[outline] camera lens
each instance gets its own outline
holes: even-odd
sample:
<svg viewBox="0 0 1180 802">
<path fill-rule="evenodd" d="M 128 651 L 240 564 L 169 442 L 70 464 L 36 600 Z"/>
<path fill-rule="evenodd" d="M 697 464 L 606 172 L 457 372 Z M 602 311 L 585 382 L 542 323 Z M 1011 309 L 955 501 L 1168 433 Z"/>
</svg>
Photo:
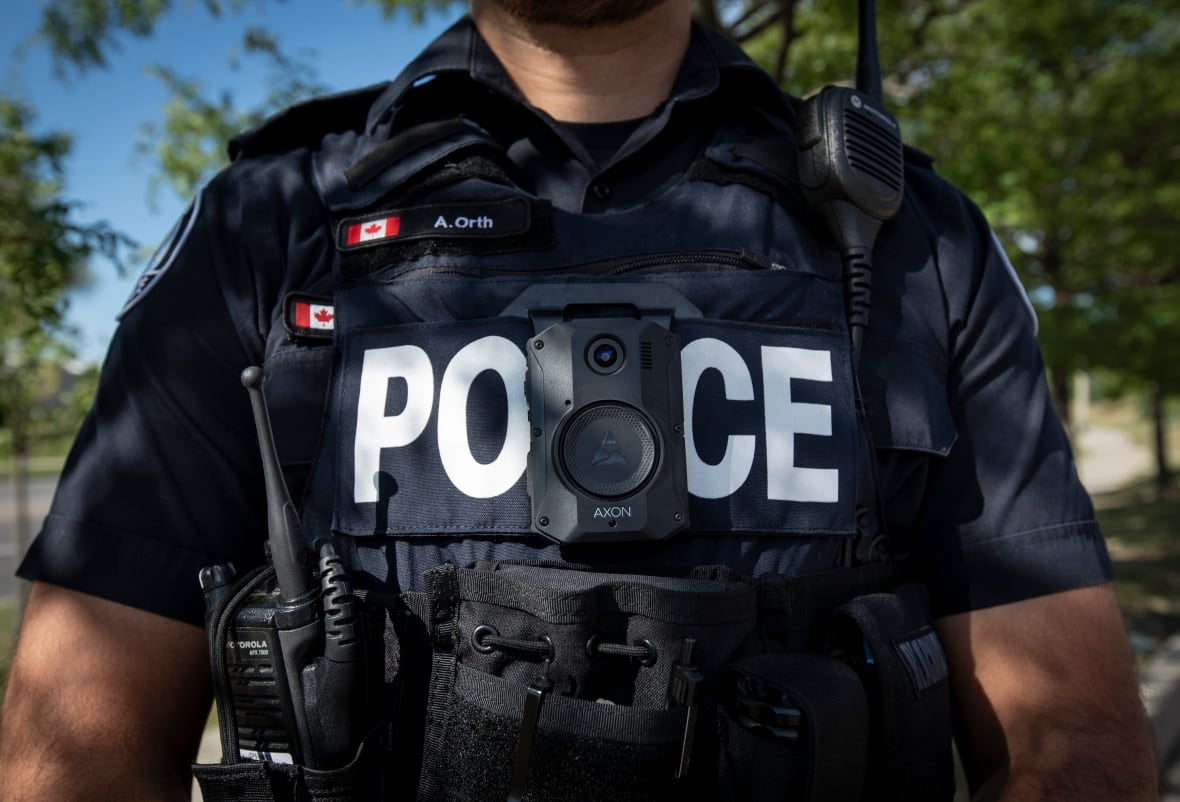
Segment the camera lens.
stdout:
<svg viewBox="0 0 1180 802">
<path fill-rule="evenodd" d="M 590 344 L 586 352 L 589 365 L 596 372 L 606 374 L 616 372 L 622 365 L 624 352 L 621 346 L 614 338 L 603 336 L 594 339 Z"/>
<path fill-rule="evenodd" d="M 603 343 L 596 347 L 593 356 L 594 361 L 599 367 L 608 368 L 614 365 L 618 357 L 618 351 L 614 346 L 608 343 Z"/>
</svg>

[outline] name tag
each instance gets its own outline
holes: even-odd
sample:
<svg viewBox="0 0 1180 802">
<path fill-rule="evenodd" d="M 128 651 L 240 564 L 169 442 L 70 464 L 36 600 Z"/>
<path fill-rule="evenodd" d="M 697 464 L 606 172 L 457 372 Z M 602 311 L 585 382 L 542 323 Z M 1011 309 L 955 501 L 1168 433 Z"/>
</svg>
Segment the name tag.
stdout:
<svg viewBox="0 0 1180 802">
<path fill-rule="evenodd" d="M 337 245 L 342 251 L 425 238 L 446 238 L 451 239 L 512 237 L 527 233 L 532 225 L 531 203 L 524 198 L 511 198 L 497 201 L 435 204 L 384 210 L 364 216 L 344 219 L 337 228 Z"/>
</svg>

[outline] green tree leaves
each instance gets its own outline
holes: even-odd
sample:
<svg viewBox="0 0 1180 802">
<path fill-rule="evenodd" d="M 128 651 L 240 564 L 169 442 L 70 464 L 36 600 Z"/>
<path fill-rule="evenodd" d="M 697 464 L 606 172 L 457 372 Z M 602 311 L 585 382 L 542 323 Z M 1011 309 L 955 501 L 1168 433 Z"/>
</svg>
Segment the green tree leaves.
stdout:
<svg viewBox="0 0 1180 802">
<path fill-rule="evenodd" d="M 60 72 L 65 73 L 68 67 L 79 72 L 107 66 L 110 51 L 118 49 L 121 33 L 141 38 L 151 36 L 159 17 L 172 9 L 175 4 L 170 0 L 54 0 L 45 5 L 38 36 L 47 43 Z M 238 10 L 251 3 L 265 0 L 231 0 L 227 3 L 216 0 L 201 0 L 201 4 L 214 16 L 219 16 L 226 10 Z"/>
<path fill-rule="evenodd" d="M 234 135 L 259 124 L 270 114 L 302 100 L 327 92 L 329 88 L 318 80 L 314 68 L 304 59 L 283 52 L 272 35 L 260 28 L 250 28 L 243 35 L 243 51 L 246 56 L 266 59 L 270 72 L 265 100 L 254 108 L 243 108 L 229 89 L 212 95 L 199 79 L 185 78 L 166 66 L 151 65 L 147 70 L 166 87 L 170 97 L 163 110 L 163 122 L 146 124 L 136 150 L 159 166 L 152 180 L 152 192 L 167 184 L 180 198 L 192 197 L 196 189 L 227 163 L 226 144 Z"/>
<path fill-rule="evenodd" d="M 0 427 L 20 429 L 26 439 L 36 403 L 41 397 L 36 385 L 43 365 L 69 358 L 67 339 L 62 323 L 66 291 L 86 280 L 88 260 L 97 255 L 120 264 L 121 250 L 132 243 L 106 223 L 82 224 L 75 220 L 77 206 L 62 196 L 63 160 L 70 148 L 70 137 L 61 133 L 37 134 L 32 131 L 33 117 L 28 105 L 0 95 L 0 310 Z"/>
<path fill-rule="evenodd" d="M 28 105 L 0 95 L 0 311 L 0 429 L 14 465 L 13 477 L 18 510 L 23 510 L 27 457 L 36 440 L 61 436 L 64 430 L 74 431 L 80 418 L 76 406 L 52 391 L 63 372 L 59 369 L 73 356 L 62 323 L 66 290 L 85 279 L 88 260 L 98 254 L 118 263 L 121 249 L 131 243 L 106 224 L 82 224 L 75 221 L 76 206 L 62 196 L 63 160 L 70 150 L 70 137 L 61 133 L 37 134 L 32 131 L 33 115 Z M 20 548 L 27 539 L 28 521 L 17 515 L 17 544 Z"/>
<path fill-rule="evenodd" d="M 62 197 L 63 161 L 71 145 L 69 136 L 59 132 L 40 135 L 31 132 L 32 110 L 20 101 L 0 96 L 0 306 L 6 310 L 0 318 L 0 343 L 9 337 L 41 331 L 52 332 L 60 327 L 64 306 L 63 291 L 84 279 L 88 259 L 93 255 L 101 255 L 118 262 L 121 248 L 130 243 L 106 223 L 82 224 L 75 221 L 76 205 Z"/>
</svg>

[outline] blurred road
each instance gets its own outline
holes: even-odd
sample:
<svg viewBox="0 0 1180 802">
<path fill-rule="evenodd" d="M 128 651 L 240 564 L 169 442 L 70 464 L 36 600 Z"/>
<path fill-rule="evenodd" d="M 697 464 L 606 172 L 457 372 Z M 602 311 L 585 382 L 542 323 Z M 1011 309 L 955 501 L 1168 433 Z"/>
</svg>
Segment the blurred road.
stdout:
<svg viewBox="0 0 1180 802">
<path fill-rule="evenodd" d="M 1122 430 L 1096 425 L 1088 425 L 1074 433 L 1072 437 L 1080 479 L 1091 494 L 1112 492 L 1122 489 L 1129 483 L 1150 473 L 1153 468 L 1152 454 L 1146 447 L 1132 440 Z"/>
<path fill-rule="evenodd" d="M 15 597 L 16 580 L 14 574 L 20 555 L 16 555 L 15 506 L 11 479 L 5 478 L 0 483 L 0 602 L 6 601 Z M 30 536 L 34 535 L 40 530 L 44 517 L 47 513 L 57 481 L 56 477 L 39 477 L 30 480 L 29 497 Z"/>
</svg>

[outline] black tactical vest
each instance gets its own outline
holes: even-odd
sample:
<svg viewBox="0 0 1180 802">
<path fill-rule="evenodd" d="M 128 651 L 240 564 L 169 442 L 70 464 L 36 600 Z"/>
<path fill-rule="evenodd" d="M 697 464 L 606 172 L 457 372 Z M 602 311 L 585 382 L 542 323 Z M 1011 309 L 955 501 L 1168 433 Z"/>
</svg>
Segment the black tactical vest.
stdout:
<svg viewBox="0 0 1180 802">
<path fill-rule="evenodd" d="M 376 145 L 352 132 L 327 137 L 313 173 L 334 231 L 337 256 L 332 295 L 288 298 L 293 336 L 332 334 L 336 357 L 317 459 L 302 513 L 309 540 L 333 540 L 375 625 L 366 637 L 374 665 L 354 764 L 328 771 L 242 758 L 241 728 L 223 727 L 226 765 L 197 769 L 207 799 L 234 798 L 246 789 L 284 799 L 604 800 L 949 799 L 952 789 L 946 667 L 919 584 L 905 583 L 900 565 L 871 559 L 880 531 L 870 437 L 850 354 L 840 262 L 800 197 L 791 168 L 794 139 L 785 121 L 760 111 L 721 126 L 682 180 L 641 205 L 597 216 L 567 212 L 524 190 L 501 146 L 476 122 L 461 118 L 430 122 Z M 625 375 L 636 377 L 621 401 L 610 388 Z"/>
</svg>

